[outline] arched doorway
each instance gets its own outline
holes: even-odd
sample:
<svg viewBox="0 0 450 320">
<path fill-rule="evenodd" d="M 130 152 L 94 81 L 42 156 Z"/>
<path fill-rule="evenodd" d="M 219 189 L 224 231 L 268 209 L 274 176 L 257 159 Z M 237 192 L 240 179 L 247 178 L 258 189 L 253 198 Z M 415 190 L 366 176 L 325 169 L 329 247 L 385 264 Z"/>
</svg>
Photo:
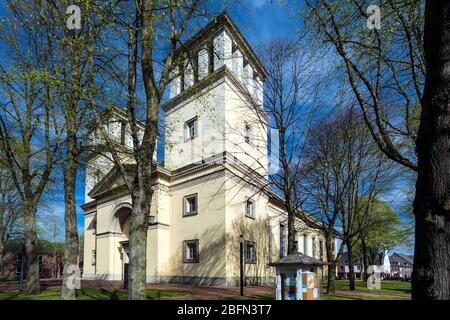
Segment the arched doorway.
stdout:
<svg viewBox="0 0 450 320">
<path fill-rule="evenodd" d="M 128 281 L 128 274 L 129 252 L 128 240 L 129 234 L 129 229 L 131 213 L 131 204 L 127 203 L 120 203 L 115 209 L 112 217 L 111 226 L 111 230 L 117 237 L 117 249 L 119 254 L 120 264 L 120 271 L 122 275 L 122 279 L 124 282 L 124 287 L 127 287 Z"/>
</svg>

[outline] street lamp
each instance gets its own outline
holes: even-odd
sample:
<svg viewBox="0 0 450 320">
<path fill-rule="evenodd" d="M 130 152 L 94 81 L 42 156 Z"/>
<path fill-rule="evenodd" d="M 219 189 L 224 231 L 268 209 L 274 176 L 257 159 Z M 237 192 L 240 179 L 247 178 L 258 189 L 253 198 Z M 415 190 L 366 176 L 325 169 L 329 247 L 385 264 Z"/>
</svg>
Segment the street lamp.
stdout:
<svg viewBox="0 0 450 320">
<path fill-rule="evenodd" d="M 244 251 L 244 244 L 243 235 L 240 235 L 240 295 L 243 296 L 244 294 L 244 261 L 243 257 Z"/>
</svg>

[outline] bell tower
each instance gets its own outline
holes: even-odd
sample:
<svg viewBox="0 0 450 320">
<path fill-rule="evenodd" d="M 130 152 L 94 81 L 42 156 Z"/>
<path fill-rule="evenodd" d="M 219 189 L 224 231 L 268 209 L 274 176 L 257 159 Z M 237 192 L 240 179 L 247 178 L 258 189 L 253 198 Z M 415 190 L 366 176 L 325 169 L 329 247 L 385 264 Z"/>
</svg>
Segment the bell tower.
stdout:
<svg viewBox="0 0 450 320">
<path fill-rule="evenodd" d="M 188 53 L 186 55 L 185 63 L 172 74 L 169 93 L 169 100 L 162 106 L 165 113 L 165 167 L 171 171 L 191 164 L 206 162 L 212 159 L 226 155 L 227 159 L 232 159 L 257 171 L 267 177 L 267 116 L 263 109 L 263 83 L 267 73 L 262 64 L 229 16 L 224 12 L 187 42 Z"/>
</svg>

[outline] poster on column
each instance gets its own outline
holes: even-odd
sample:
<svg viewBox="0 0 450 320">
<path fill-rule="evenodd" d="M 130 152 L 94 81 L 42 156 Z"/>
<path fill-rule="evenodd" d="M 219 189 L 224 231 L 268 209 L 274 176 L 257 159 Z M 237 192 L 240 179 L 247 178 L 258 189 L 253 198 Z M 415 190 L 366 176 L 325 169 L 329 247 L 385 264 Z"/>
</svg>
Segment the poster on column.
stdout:
<svg viewBox="0 0 450 320">
<path fill-rule="evenodd" d="M 313 289 L 314 287 L 314 274 L 310 273 L 308 273 L 307 278 L 307 288 L 309 289 Z"/>
<path fill-rule="evenodd" d="M 303 293 L 302 286 L 302 270 L 297 270 L 296 273 L 296 300 L 303 300 L 303 296 L 302 291 Z"/>
</svg>

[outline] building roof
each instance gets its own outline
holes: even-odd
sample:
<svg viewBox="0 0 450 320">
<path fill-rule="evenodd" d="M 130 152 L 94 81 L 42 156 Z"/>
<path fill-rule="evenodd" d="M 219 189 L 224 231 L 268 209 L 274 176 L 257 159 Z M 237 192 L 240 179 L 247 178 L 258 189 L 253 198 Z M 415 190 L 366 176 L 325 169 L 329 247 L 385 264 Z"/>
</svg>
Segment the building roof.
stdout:
<svg viewBox="0 0 450 320">
<path fill-rule="evenodd" d="M 347 252 L 343 252 L 340 257 L 338 262 L 338 266 L 348 266 L 349 263 L 348 258 L 348 254 Z M 354 257 L 353 262 L 355 266 L 361 266 L 362 264 L 362 262 L 360 258 L 356 257 Z"/>
<path fill-rule="evenodd" d="M 326 264 L 322 261 L 318 259 L 311 257 L 299 252 L 295 252 L 275 262 L 270 263 L 269 266 L 293 266 L 297 265 L 318 266 L 322 266 Z"/>
<path fill-rule="evenodd" d="M 384 255 L 383 253 L 379 253 L 372 259 L 374 259 L 372 262 L 370 256 L 369 258 L 369 265 L 372 264 L 379 265 L 383 265 Z M 348 254 L 347 252 L 343 252 L 339 259 L 338 264 L 338 266 L 348 266 L 349 262 L 348 261 Z M 362 259 L 359 257 L 354 257 L 354 265 L 357 266 L 362 266 Z"/>
<path fill-rule="evenodd" d="M 399 265 L 405 267 L 413 267 L 413 263 L 414 261 L 413 256 L 403 254 L 399 253 L 393 253 L 389 258 L 390 262 L 392 266 L 397 266 Z"/>
</svg>

